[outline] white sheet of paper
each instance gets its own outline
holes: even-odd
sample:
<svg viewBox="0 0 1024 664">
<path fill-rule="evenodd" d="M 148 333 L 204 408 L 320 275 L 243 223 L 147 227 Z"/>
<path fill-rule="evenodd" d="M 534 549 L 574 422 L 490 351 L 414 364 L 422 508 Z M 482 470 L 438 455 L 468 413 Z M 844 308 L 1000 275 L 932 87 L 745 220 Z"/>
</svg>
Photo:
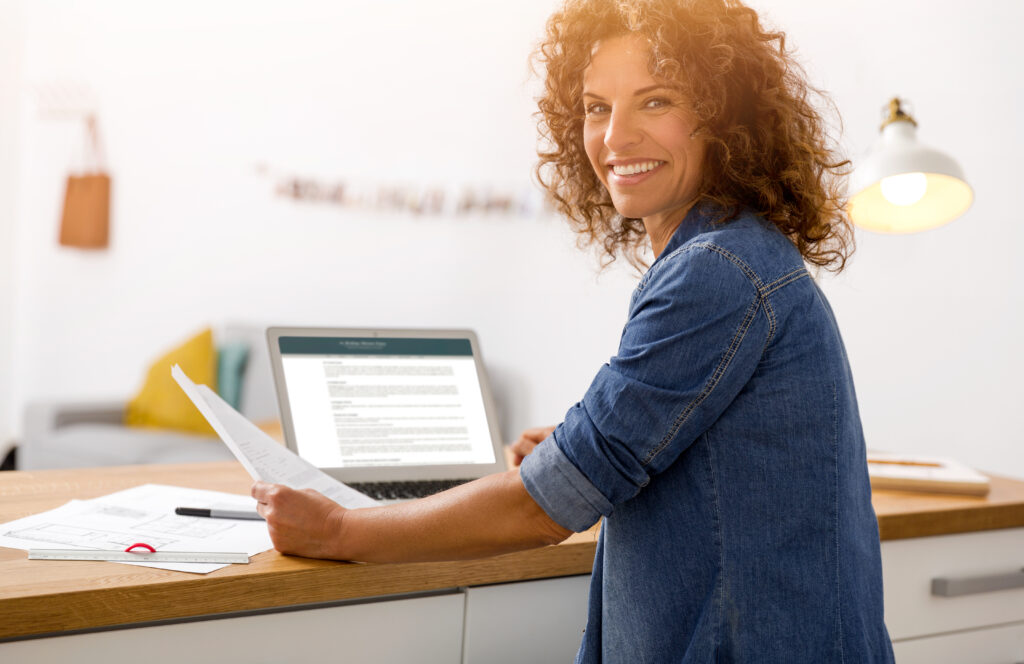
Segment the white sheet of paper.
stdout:
<svg viewBox="0 0 1024 664">
<path fill-rule="evenodd" d="M 175 507 L 216 505 L 241 510 L 255 510 L 255 502 L 251 497 L 221 492 L 153 484 L 147 484 L 89 500 L 73 500 L 58 508 L 0 525 L 0 546 L 22 549 L 82 549 L 123 550 L 138 542 L 147 543 L 158 551 L 224 552 L 245 552 L 251 556 L 273 548 L 266 524 L 262 521 L 179 516 L 174 513 Z M 213 563 L 126 563 L 134 565 L 197 573 L 207 573 L 228 565 Z"/>
<path fill-rule="evenodd" d="M 297 489 L 314 489 L 346 508 L 368 507 L 378 505 L 377 501 L 336 480 L 280 444 L 239 413 L 205 385 L 197 385 L 175 364 L 171 374 L 253 479 L 285 485 Z"/>
</svg>

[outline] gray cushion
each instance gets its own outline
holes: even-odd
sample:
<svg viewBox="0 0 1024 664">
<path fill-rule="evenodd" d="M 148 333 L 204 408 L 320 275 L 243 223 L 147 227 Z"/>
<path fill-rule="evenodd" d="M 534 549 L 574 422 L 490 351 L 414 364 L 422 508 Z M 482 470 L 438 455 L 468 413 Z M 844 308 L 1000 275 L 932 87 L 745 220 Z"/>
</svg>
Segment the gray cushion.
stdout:
<svg viewBox="0 0 1024 664">
<path fill-rule="evenodd" d="M 78 424 L 58 429 L 23 449 L 28 458 L 19 459 L 19 468 L 72 468 L 111 465 L 123 465 L 196 462 L 230 460 L 234 458 L 224 443 L 214 437 L 159 430 L 100 424 Z"/>
</svg>

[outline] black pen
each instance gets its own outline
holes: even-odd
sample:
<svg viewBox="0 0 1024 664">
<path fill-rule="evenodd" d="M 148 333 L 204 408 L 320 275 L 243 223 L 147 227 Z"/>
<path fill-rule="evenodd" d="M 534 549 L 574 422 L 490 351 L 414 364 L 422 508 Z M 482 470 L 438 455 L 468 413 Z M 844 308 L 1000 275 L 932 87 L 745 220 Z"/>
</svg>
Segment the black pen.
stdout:
<svg viewBox="0 0 1024 664">
<path fill-rule="evenodd" d="M 221 509 L 214 509 L 183 507 L 176 507 L 175 514 L 180 515 L 215 518 L 234 519 L 257 520 L 264 520 L 261 516 L 254 511 Z"/>
</svg>

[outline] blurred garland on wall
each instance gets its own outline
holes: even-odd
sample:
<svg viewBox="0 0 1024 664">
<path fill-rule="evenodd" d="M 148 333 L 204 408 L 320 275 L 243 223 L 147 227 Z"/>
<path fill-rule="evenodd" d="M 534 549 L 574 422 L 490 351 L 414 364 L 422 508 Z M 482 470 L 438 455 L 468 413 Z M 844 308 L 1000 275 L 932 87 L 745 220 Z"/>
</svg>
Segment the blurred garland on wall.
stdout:
<svg viewBox="0 0 1024 664">
<path fill-rule="evenodd" d="M 351 180 L 286 175 L 273 177 L 273 193 L 276 197 L 303 204 L 328 205 L 355 211 L 398 214 L 422 217 L 440 217 L 444 218 L 472 216 L 537 217 L 551 214 L 553 209 L 540 189 L 535 187 L 524 187 L 517 190 L 497 186 L 481 185 L 444 186 L 389 183 L 357 183 Z M 258 167 L 258 171 L 265 173 L 267 169 Z"/>
</svg>

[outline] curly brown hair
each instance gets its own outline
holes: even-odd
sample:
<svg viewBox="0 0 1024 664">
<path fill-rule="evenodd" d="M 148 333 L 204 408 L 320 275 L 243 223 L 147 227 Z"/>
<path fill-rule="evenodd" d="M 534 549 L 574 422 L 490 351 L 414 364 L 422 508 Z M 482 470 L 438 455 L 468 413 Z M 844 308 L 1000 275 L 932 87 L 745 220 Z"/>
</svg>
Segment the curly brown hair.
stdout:
<svg viewBox="0 0 1024 664">
<path fill-rule="evenodd" d="M 643 266 L 645 230 L 641 220 L 626 218 L 616 212 L 610 197 L 591 166 L 584 148 L 583 75 L 596 42 L 630 34 L 644 36 L 650 47 L 651 74 L 666 81 L 691 101 L 697 124 L 693 137 L 707 141 L 698 204 L 711 204 L 722 212 L 719 223 L 735 218 L 743 207 L 752 208 L 779 228 L 790 239 L 808 263 L 841 272 L 854 247 L 852 229 L 845 207 L 843 179 L 849 172 L 850 161 L 840 157 L 832 145 L 825 121 L 810 101 L 815 97 L 831 104 L 824 93 L 809 85 L 803 70 L 786 47 L 785 33 L 763 29 L 756 11 L 734 0 L 570 0 L 547 21 L 546 35 L 534 55 L 534 62 L 544 67 L 544 92 L 538 101 L 539 130 L 544 144 L 535 173 L 559 211 L 567 216 L 584 243 L 602 246 L 605 266 L 621 255 L 637 268 Z"/>
</svg>

